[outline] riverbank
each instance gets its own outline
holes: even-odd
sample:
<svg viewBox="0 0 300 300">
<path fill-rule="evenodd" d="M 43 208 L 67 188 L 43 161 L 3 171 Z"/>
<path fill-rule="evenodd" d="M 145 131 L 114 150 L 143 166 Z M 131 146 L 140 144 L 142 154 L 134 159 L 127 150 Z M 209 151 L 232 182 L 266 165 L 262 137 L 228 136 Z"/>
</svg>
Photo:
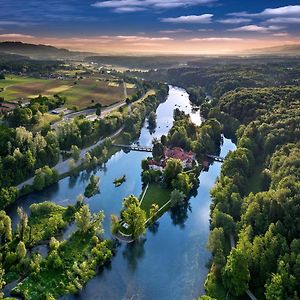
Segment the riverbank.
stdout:
<svg viewBox="0 0 300 300">
<path fill-rule="evenodd" d="M 116 254 L 111 263 L 110 267 L 105 269 L 90 280 L 84 288 L 75 296 L 69 294 L 61 299 L 82 299 L 87 300 L 99 298 L 108 299 L 118 299 L 136 297 L 150 299 L 172 299 L 179 300 L 196 298 L 204 292 L 204 281 L 208 271 L 206 265 L 211 255 L 206 248 L 206 244 L 209 231 L 209 209 L 211 202 L 209 191 L 220 172 L 220 163 L 214 163 L 209 171 L 200 174 L 200 185 L 197 195 L 192 196 L 187 205 L 178 210 L 172 210 L 166 213 L 160 218 L 158 223 L 148 229 L 145 238 L 130 244 L 118 244 Z M 14 226 L 18 222 L 17 207 L 22 206 L 27 212 L 31 204 L 50 200 L 60 205 L 66 206 L 75 203 L 78 194 L 82 194 L 92 173 L 100 177 L 100 193 L 90 198 L 87 202 L 92 213 L 102 210 L 107 214 L 103 224 L 105 231 L 105 238 L 110 238 L 110 214 L 119 214 L 122 206 L 121 200 L 130 194 L 142 195 L 141 168 L 141 161 L 149 155 L 141 152 L 132 152 L 126 153 L 117 149 L 104 166 L 81 172 L 76 176 L 62 179 L 58 183 L 39 192 L 34 192 L 20 199 L 11 207 L 9 212 Z M 187 95 L 184 90 L 171 86 L 167 101 L 159 106 L 157 110 L 157 127 L 155 133 L 150 133 L 145 124 L 137 141 L 142 145 L 151 145 L 152 139 L 167 133 L 173 124 L 173 111 L 179 104 L 186 113 L 193 114 Z M 229 140 L 225 139 L 222 148 L 221 156 L 225 156 L 234 146 Z M 126 182 L 116 189 L 112 181 L 121 174 L 126 174 Z M 192 117 L 200 124 L 200 115 L 195 113 Z M 170 273 L 173 277 L 170 284 Z M 122 135 L 116 138 L 120 139 Z"/>
</svg>

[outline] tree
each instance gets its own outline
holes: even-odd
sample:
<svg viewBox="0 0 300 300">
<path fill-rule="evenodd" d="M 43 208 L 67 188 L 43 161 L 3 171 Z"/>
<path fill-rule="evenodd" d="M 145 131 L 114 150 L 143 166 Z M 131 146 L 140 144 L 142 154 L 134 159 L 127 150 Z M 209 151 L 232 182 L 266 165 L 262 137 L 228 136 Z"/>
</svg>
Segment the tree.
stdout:
<svg viewBox="0 0 300 300">
<path fill-rule="evenodd" d="M 0 266 L 0 299 L 2 299 L 4 295 L 2 292 L 2 289 L 3 287 L 6 283 L 4 279 L 5 272 L 4 269 L 3 270 L 1 263 Z"/>
<path fill-rule="evenodd" d="M 120 224 L 119 219 L 116 215 L 112 214 L 111 217 L 111 230 L 112 234 L 116 234 L 118 232 L 120 228 Z"/>
<path fill-rule="evenodd" d="M 138 199 L 135 196 L 131 195 L 128 197 L 124 198 L 123 203 L 123 210 L 121 214 L 122 220 L 129 225 L 129 230 L 131 233 L 133 238 L 136 239 L 145 232 L 145 230 L 146 214 L 144 210 L 140 208 L 140 204 Z"/>
<path fill-rule="evenodd" d="M 4 241 L 8 242 L 12 240 L 12 233 L 11 220 L 9 216 L 7 215 L 5 211 L 0 211 L 0 238 L 3 242 Z"/>
<path fill-rule="evenodd" d="M 0 73 L 0 80 L 5 80 L 5 75 L 2 73 Z"/>
<path fill-rule="evenodd" d="M 19 240 L 21 241 L 25 241 L 25 234 L 28 227 L 28 217 L 26 213 L 23 209 L 22 207 L 18 207 L 17 211 L 18 213 L 19 218 L 18 229 Z"/>
<path fill-rule="evenodd" d="M 171 205 L 172 207 L 179 206 L 183 204 L 186 197 L 184 193 L 181 191 L 177 189 L 174 189 L 171 193 L 170 197 Z"/>
<path fill-rule="evenodd" d="M 44 188 L 46 184 L 45 183 L 45 175 L 40 168 L 36 173 L 35 178 L 34 176 L 33 186 L 35 190 L 40 191 Z"/>
<path fill-rule="evenodd" d="M 151 224 L 154 220 L 154 218 L 159 209 L 159 205 L 155 203 L 153 203 L 150 208 L 149 213 L 149 217 L 151 221 Z"/>
<path fill-rule="evenodd" d="M 101 112 L 102 108 L 101 109 L 101 104 L 97 103 L 96 111 L 96 115 L 99 116 L 101 116 Z"/>
<path fill-rule="evenodd" d="M 272 277 L 270 282 L 268 283 L 270 284 L 266 284 L 266 293 L 265 291 L 266 300 L 279 300 L 283 299 L 283 293 L 284 289 L 282 281 L 282 278 L 280 274 L 272 274 Z"/>
<path fill-rule="evenodd" d="M 143 159 L 141 163 L 142 170 L 144 171 L 149 170 L 149 166 L 148 161 L 147 159 Z"/>
<path fill-rule="evenodd" d="M 167 144 L 167 139 L 166 135 L 162 135 L 161 138 L 161 144 L 164 146 L 168 145 Z"/>
<path fill-rule="evenodd" d="M 52 252 L 52 250 L 57 250 L 60 244 L 61 243 L 57 240 L 56 239 L 55 237 L 51 237 L 49 244 L 49 246 Z"/>
<path fill-rule="evenodd" d="M 145 211 L 138 206 L 132 204 L 122 213 L 123 221 L 129 225 L 129 230 L 131 233 L 133 238 L 136 239 L 141 235 L 144 234 L 146 228 L 145 225 L 146 219 L 146 215 Z"/>
<path fill-rule="evenodd" d="M 248 267 L 248 260 L 245 253 L 241 251 L 241 250 L 237 248 L 233 248 L 230 253 L 228 257 L 227 262 L 222 272 L 222 277 L 224 286 L 231 290 L 236 296 L 240 296 L 245 292 L 248 287 L 248 283 L 250 278 L 250 273 Z"/>
<path fill-rule="evenodd" d="M 133 195 L 131 195 L 123 199 L 123 208 L 127 209 L 128 208 L 132 205 L 135 206 L 139 206 L 139 204 L 140 204 L 138 199 Z"/>
<path fill-rule="evenodd" d="M 85 197 L 87 197 L 89 198 L 95 195 L 99 190 L 99 185 L 100 177 L 93 175 L 90 178 L 90 182 L 87 186 L 84 193 Z"/>
<path fill-rule="evenodd" d="M 78 228 L 82 233 L 87 233 L 90 228 L 91 228 L 91 224 L 90 224 L 92 216 L 90 212 L 89 208 L 87 205 L 83 205 L 78 212 L 75 213 L 75 221 Z"/>
<path fill-rule="evenodd" d="M 25 245 L 23 241 L 20 241 L 17 246 L 16 251 L 17 256 L 19 260 L 21 260 L 25 258 L 26 257 L 26 253 L 27 253 Z"/>
<path fill-rule="evenodd" d="M 86 152 L 85 156 L 84 157 L 83 162 L 85 166 L 85 167 L 89 167 L 90 163 L 91 163 L 92 157 L 90 153 L 91 152 Z"/>
<path fill-rule="evenodd" d="M 18 195 L 18 191 L 16 187 L 10 187 L 8 188 L 1 188 L 0 191 L 0 209 L 3 208 L 7 207 L 7 206 L 15 201 Z"/>
<path fill-rule="evenodd" d="M 73 145 L 71 147 L 71 154 L 72 158 L 76 161 L 78 161 L 78 160 L 80 157 L 80 149 L 77 147 L 79 146 Z"/>
<path fill-rule="evenodd" d="M 169 185 L 170 185 L 173 179 L 176 178 L 177 175 L 183 171 L 183 168 L 180 160 L 170 158 L 172 159 L 168 159 L 163 175 L 164 175 L 164 180 L 168 186 Z"/>
<path fill-rule="evenodd" d="M 163 144 L 159 142 L 159 141 L 155 139 L 153 142 L 153 148 L 152 153 L 153 157 L 158 159 L 162 157 L 164 154 L 164 148 Z"/>
<path fill-rule="evenodd" d="M 177 189 L 182 192 L 187 196 L 189 194 L 192 187 L 192 182 L 191 184 L 189 174 L 181 172 L 183 173 L 179 173 L 176 178 L 172 180 L 172 187 L 175 189 Z"/>
<path fill-rule="evenodd" d="M 224 230 L 220 227 L 221 228 L 215 228 L 210 232 L 208 242 L 207 248 L 211 251 L 213 255 L 219 250 L 224 248 L 225 242 Z"/>
</svg>

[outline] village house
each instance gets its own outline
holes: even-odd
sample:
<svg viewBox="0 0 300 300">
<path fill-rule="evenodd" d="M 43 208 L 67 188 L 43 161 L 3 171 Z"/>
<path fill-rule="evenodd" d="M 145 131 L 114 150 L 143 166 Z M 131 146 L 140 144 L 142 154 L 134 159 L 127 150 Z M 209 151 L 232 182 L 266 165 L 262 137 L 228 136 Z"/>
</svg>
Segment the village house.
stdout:
<svg viewBox="0 0 300 300">
<path fill-rule="evenodd" d="M 159 163 L 156 160 L 152 159 L 148 160 L 149 169 L 154 170 L 158 170 L 162 171 L 166 165 L 167 161 L 172 158 L 180 160 L 184 169 L 191 169 L 196 156 L 195 153 L 191 152 L 192 151 L 187 152 L 182 149 L 183 148 L 177 147 L 173 147 L 175 148 L 165 148 L 164 152 L 164 156 Z"/>
</svg>

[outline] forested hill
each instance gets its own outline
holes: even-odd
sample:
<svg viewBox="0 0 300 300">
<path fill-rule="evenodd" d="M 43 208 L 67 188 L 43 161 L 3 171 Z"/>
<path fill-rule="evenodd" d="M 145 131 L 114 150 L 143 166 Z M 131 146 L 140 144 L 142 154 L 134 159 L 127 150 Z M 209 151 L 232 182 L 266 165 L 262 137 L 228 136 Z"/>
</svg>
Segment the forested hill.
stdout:
<svg viewBox="0 0 300 300">
<path fill-rule="evenodd" d="M 130 72 L 133 74 L 147 79 L 156 80 L 161 80 L 166 81 L 172 84 L 181 86 L 185 88 L 194 87 L 203 87 L 207 93 L 217 98 L 221 97 L 225 93 L 233 90 L 237 88 L 255 88 L 292 85 L 299 85 L 300 71 L 300 58 L 296 57 L 289 57 L 285 58 L 277 57 L 253 57 L 247 58 L 229 57 L 227 58 L 203 58 L 196 61 L 190 62 L 185 66 L 167 69 L 151 70 L 147 73 L 143 72 Z"/>
<path fill-rule="evenodd" d="M 76 52 L 70 51 L 66 49 L 62 49 L 51 46 L 45 45 L 27 44 L 29 43 L 17 42 L 8 41 L 4 42 L 0 42 L 0 52 L 12 54 L 16 54 L 30 57 L 31 58 L 40 59 L 44 60 L 45 59 L 68 59 L 83 58 L 88 55 L 90 55 L 93 53 Z"/>
<path fill-rule="evenodd" d="M 296 55 L 300 56 L 300 44 L 294 44 L 292 45 L 286 45 L 271 47 L 255 49 L 253 49 L 249 51 L 246 51 L 250 54 L 254 54 L 279 55 Z"/>
<path fill-rule="evenodd" d="M 233 297 L 243 295 L 248 288 L 254 293 L 257 298 L 271 300 L 278 299 L 299 299 L 300 295 L 300 153 L 300 86 L 285 86 L 274 88 L 246 88 L 232 91 L 224 94 L 216 106 L 210 109 L 207 117 L 217 117 L 221 122 L 235 125 L 237 142 L 237 150 L 228 155 L 222 167 L 221 175 L 211 193 L 213 201 L 211 209 L 211 231 L 208 245 L 213 254 L 213 261 L 205 286 L 208 294 L 218 299 L 225 299 L 226 292 L 230 293 Z M 236 241 L 236 246 L 230 250 L 229 239 Z"/>
</svg>

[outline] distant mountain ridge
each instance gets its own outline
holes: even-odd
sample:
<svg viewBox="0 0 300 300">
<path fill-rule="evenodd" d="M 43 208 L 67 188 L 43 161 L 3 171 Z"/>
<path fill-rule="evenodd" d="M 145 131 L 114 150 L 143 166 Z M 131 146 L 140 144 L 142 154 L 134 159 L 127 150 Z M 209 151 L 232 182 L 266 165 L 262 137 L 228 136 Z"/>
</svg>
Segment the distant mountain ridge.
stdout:
<svg viewBox="0 0 300 300">
<path fill-rule="evenodd" d="M 287 45 L 277 46 L 262 48 L 252 49 L 248 51 L 247 52 L 251 54 L 255 54 L 278 55 L 284 54 L 289 55 L 300 55 L 300 44 L 294 44 L 290 45 Z"/>
<path fill-rule="evenodd" d="M 83 58 L 87 56 L 94 55 L 93 53 L 72 51 L 62 48 L 57 48 L 53 46 L 40 44 L 32 44 L 20 42 L 6 41 L 4 42 L 0 42 L 0 52 L 4 53 L 15 54 L 25 56 L 36 59 L 68 59 Z"/>
</svg>

